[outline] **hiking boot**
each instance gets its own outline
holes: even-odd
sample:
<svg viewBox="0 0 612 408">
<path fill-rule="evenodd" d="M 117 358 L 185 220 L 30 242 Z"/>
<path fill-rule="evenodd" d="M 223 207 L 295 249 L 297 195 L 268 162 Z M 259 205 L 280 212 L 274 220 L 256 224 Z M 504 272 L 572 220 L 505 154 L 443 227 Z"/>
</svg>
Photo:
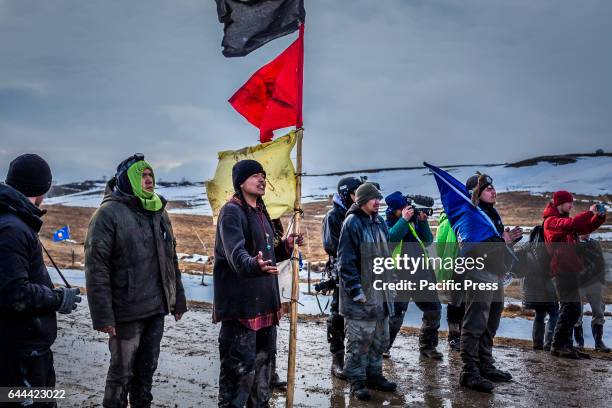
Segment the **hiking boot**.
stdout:
<svg viewBox="0 0 612 408">
<path fill-rule="evenodd" d="M 493 366 L 488 367 L 480 369 L 480 375 L 484 378 L 491 381 L 496 382 L 508 382 L 512 380 L 512 375 L 508 372 L 498 369 Z"/>
<path fill-rule="evenodd" d="M 273 389 L 284 390 L 286 390 L 287 384 L 287 382 L 285 381 L 280 380 L 280 378 L 276 372 L 272 374 L 271 384 Z"/>
<path fill-rule="evenodd" d="M 584 342 L 583 327 L 584 326 L 580 325 L 578 326 L 574 326 L 573 332 L 575 340 L 577 345 L 576 347 L 579 351 L 583 351 L 584 349 Z"/>
<path fill-rule="evenodd" d="M 481 392 L 491 393 L 494 388 L 495 388 L 492 382 L 484 378 L 477 372 L 472 372 L 462 371 L 460 378 L 460 385 L 469 389 Z"/>
<path fill-rule="evenodd" d="M 544 347 L 541 345 L 534 344 L 533 346 L 533 350 L 536 351 L 540 351 L 544 350 Z"/>
<path fill-rule="evenodd" d="M 460 339 L 458 338 L 453 338 L 448 341 L 448 345 L 450 350 L 459 352 L 460 350 Z"/>
<path fill-rule="evenodd" d="M 611 349 L 604 344 L 603 339 L 603 330 L 604 326 L 602 325 L 594 325 L 593 324 L 592 329 L 593 336 L 595 340 L 595 350 L 598 351 L 606 353 L 610 353 Z"/>
<path fill-rule="evenodd" d="M 369 401 L 372 397 L 371 393 L 368 390 L 365 385 L 365 382 L 361 381 L 359 381 L 352 384 L 351 385 L 351 392 L 350 390 L 351 395 L 362 401 Z"/>
<path fill-rule="evenodd" d="M 331 374 L 335 377 L 342 380 L 346 380 L 346 375 L 345 375 L 343 370 L 344 360 L 344 353 L 345 352 L 341 351 L 334 354 L 333 357 L 331 370 Z"/>
<path fill-rule="evenodd" d="M 573 348 L 574 353 L 576 354 L 579 359 L 591 359 L 591 357 L 589 354 L 585 353 L 579 349 Z"/>
<path fill-rule="evenodd" d="M 551 348 L 551 355 L 558 357 L 572 359 L 579 359 L 579 357 L 574 349 L 570 348 L 566 346 L 558 347 L 558 348 L 553 345 Z"/>
<path fill-rule="evenodd" d="M 420 352 L 421 356 L 425 356 L 424 357 L 438 360 L 442 360 L 443 358 L 443 354 L 437 351 L 437 349 L 433 347 L 429 348 L 424 348 L 420 350 Z"/>
<path fill-rule="evenodd" d="M 394 392 L 397 388 L 397 384 L 393 382 L 388 381 L 384 376 L 381 375 L 377 376 L 371 377 L 366 380 L 366 386 L 371 389 L 387 392 Z"/>
</svg>

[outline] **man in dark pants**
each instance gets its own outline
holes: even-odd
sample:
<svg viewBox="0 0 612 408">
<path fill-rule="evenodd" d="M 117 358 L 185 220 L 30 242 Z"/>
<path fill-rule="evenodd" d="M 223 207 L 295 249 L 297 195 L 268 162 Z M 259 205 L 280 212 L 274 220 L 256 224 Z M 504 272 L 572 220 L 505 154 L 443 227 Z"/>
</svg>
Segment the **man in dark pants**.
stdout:
<svg viewBox="0 0 612 408">
<path fill-rule="evenodd" d="M 544 238 L 551 256 L 550 271 L 560 303 L 560 314 L 555 328 L 551 350 L 551 354 L 555 356 L 575 359 L 582 358 L 591 358 L 588 354 L 578 351 L 573 347 L 572 336 L 574 326 L 580 318 L 581 310 L 581 300 L 579 292 L 579 273 L 583 272 L 585 266 L 584 261 L 577 250 L 578 242 L 578 235 L 590 234 L 605 222 L 606 218 L 605 211 L 601 211 L 595 204 L 588 210 L 573 217 L 569 216 L 573 206 L 573 195 L 566 191 L 558 191 L 553 194 L 553 200 L 548 204 L 543 213 L 544 223 Z"/>
<path fill-rule="evenodd" d="M 262 198 L 266 187 L 266 174 L 261 164 L 253 160 L 243 160 L 233 165 L 232 176 L 235 195 L 221 208 L 217 224 L 215 243 L 215 261 L 213 269 L 214 285 L 214 300 L 213 321 L 222 323 L 219 335 L 220 366 L 218 403 L 220 407 L 266 407 L 271 396 L 276 346 L 276 328 L 282 315 L 278 282 L 276 262 L 288 259 L 292 254 L 294 242 L 301 244 L 302 238 L 292 234 L 285 240 L 275 240 L 275 231 Z"/>
<path fill-rule="evenodd" d="M 56 338 L 57 332 L 56 312 L 67 314 L 72 312 L 80 300 L 78 288 L 54 288 L 44 263 L 41 244 L 38 235 L 43 222 L 41 218 L 45 212 L 39 208 L 51 184 L 52 179 L 50 167 L 39 155 L 25 154 L 11 161 L 5 184 L 0 184 L 0 387 L 55 387 L 55 374 L 51 347 Z M 56 403 L 38 403 L 30 406 L 53 407 Z"/>
<path fill-rule="evenodd" d="M 427 248 L 434 240 L 429 226 L 427 213 L 423 212 L 417 214 L 411 202 L 401 192 L 397 191 L 384 198 L 387 204 L 386 215 L 386 223 L 389 234 L 389 242 L 399 243 L 401 252 L 415 259 L 428 256 Z M 441 316 L 441 305 L 437 291 L 423 290 L 416 290 L 411 298 L 423 313 L 421 331 L 419 337 L 419 344 L 420 354 L 425 357 L 435 359 L 443 359 L 442 354 L 436 350 L 438 343 L 438 332 Z M 400 330 L 409 304 L 409 299 L 403 302 L 396 302 L 394 306 L 394 313 L 389 320 L 390 341 L 384 357 L 389 357 L 390 350 L 396 337 Z M 409 279 L 413 281 L 418 287 L 420 281 L 426 281 L 432 284 L 436 283 L 435 273 L 430 267 L 426 266 L 418 268 L 409 275 Z"/>
<path fill-rule="evenodd" d="M 374 274 L 371 266 L 375 257 L 390 257 L 387 228 L 382 218 L 377 214 L 382 196 L 374 184 L 365 182 L 356 191 L 355 203 L 349 209 L 342 228 L 338 247 L 340 286 L 340 312 L 345 319 L 347 350 L 344 371 L 351 385 L 351 395 L 361 400 L 371 400 L 371 395 L 367 388 L 390 392 L 394 392 L 398 385 L 389 381 L 382 374 L 382 355 L 389 343 L 389 315 L 393 314 L 393 301 L 391 292 L 375 290 L 373 286 Z"/>
<path fill-rule="evenodd" d="M 360 179 L 353 177 L 346 177 L 338 181 L 337 192 L 333 197 L 333 208 L 328 211 L 323 221 L 322 232 L 323 245 L 328 257 L 326 268 L 328 272 L 328 278 L 333 280 L 334 286 L 330 310 L 330 314 L 327 320 L 327 338 L 333 358 L 332 362 L 331 373 L 338 378 L 342 379 L 346 379 L 343 370 L 345 349 L 344 344 L 344 319 L 339 312 L 339 298 L 337 262 L 337 253 L 338 243 L 343 222 L 347 211 L 354 202 L 355 198 L 355 190 L 363 183 Z"/>
<path fill-rule="evenodd" d="M 494 207 L 496 200 L 496 191 L 489 176 L 482 174 L 476 174 L 466 181 L 466 190 L 471 191 L 473 204 L 479 207 L 490 220 L 498 233 L 480 243 L 467 243 L 461 250 L 461 257 L 483 258 L 483 269 L 471 269 L 465 276 L 465 281 L 490 285 L 497 290 L 479 290 L 474 287 L 465 288 L 465 313 L 462 324 L 461 339 L 461 355 L 463 367 L 460 377 L 460 384 L 465 387 L 479 391 L 490 392 L 494 389 L 492 382 L 509 381 L 513 378 L 510 373 L 495 368 L 492 352 L 494 337 L 499 325 L 504 306 L 503 278 L 507 271 L 510 261 L 509 248 L 522 238 L 522 230 L 519 226 L 513 229 L 505 228 L 497 211 Z M 460 235 L 457 240 L 462 241 Z"/>
<path fill-rule="evenodd" d="M 85 270 L 89 305 L 94 329 L 108 334 L 111 359 L 107 376 L 103 405 L 107 407 L 126 407 L 129 399 L 130 407 L 150 407 L 153 398 L 151 393 L 152 379 L 157 366 L 161 340 L 163 336 L 165 315 L 171 313 L 177 322 L 186 311 L 186 301 L 176 254 L 176 242 L 169 217 L 165 210 L 166 200 L 154 192 L 155 180 L 153 170 L 141 154 L 135 154 L 119 165 L 115 176 L 108 183 L 102 204 L 92 217 L 85 242 Z"/>
</svg>

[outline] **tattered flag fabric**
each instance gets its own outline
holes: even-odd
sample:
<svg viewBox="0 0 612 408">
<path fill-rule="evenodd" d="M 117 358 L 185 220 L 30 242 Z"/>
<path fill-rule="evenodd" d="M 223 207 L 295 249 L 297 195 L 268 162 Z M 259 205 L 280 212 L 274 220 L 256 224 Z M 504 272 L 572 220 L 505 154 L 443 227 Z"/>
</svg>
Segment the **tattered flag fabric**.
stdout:
<svg viewBox="0 0 612 408">
<path fill-rule="evenodd" d="M 263 167 L 266 172 L 267 187 L 263 198 L 271 218 L 279 218 L 284 214 L 293 210 L 295 198 L 296 180 L 295 169 L 289 156 L 296 142 L 296 133 L 293 131 L 271 142 L 247 147 L 233 151 L 223 151 L 218 153 L 219 161 L 213 179 L 206 182 L 206 190 L 208 199 L 212 209 L 214 223 L 221 208 L 234 194 L 234 189 L 232 181 L 232 168 L 235 163 L 244 159 L 250 159 L 258 161 Z"/>
<path fill-rule="evenodd" d="M 224 36 L 222 42 L 224 57 L 237 57 L 246 55 L 270 41 L 291 33 L 297 30 L 300 22 L 304 22 L 305 12 L 303 0 L 216 0 L 219 21 L 224 24 Z"/>
<path fill-rule="evenodd" d="M 301 110 L 303 62 L 303 36 L 301 36 L 276 58 L 261 68 L 229 99 L 229 103 L 252 124 L 260 129 L 260 141 L 264 143 L 272 140 L 274 130 L 292 126 L 301 127 Z"/>
</svg>

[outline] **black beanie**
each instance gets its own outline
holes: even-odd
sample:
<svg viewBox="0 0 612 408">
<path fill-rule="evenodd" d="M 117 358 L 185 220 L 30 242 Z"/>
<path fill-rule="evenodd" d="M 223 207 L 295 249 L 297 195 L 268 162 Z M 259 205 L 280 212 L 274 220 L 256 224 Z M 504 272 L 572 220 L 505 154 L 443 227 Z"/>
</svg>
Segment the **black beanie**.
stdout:
<svg viewBox="0 0 612 408">
<path fill-rule="evenodd" d="M 241 160 L 234 165 L 232 169 L 232 179 L 235 192 L 240 192 L 240 185 L 246 181 L 249 177 L 255 174 L 260 173 L 266 174 L 261 164 L 254 160 Z"/>
<path fill-rule="evenodd" d="M 36 197 L 46 194 L 50 189 L 52 182 L 52 177 L 51 170 L 48 164 L 43 158 L 36 154 L 24 154 L 14 159 L 10 164 L 6 179 L 6 183 L 23 194 L 27 197 Z"/>
</svg>

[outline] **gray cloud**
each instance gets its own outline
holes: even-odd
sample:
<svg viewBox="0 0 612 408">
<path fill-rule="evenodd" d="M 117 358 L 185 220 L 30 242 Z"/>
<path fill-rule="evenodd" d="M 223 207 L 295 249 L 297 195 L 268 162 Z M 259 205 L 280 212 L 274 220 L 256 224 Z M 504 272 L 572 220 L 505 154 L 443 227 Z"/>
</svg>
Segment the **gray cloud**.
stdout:
<svg viewBox="0 0 612 408">
<path fill-rule="evenodd" d="M 604 1 L 554 1 L 510 2 L 483 0 L 449 1 L 354 0 L 346 1 L 307 0 L 304 165 L 308 173 L 365 167 L 415 165 L 425 160 L 440 163 L 503 162 L 540 154 L 592 151 L 600 147 L 611 151 L 612 61 L 610 50 L 612 2 Z M 258 132 L 225 102 L 254 71 L 286 47 L 296 36 L 280 38 L 243 59 L 225 59 L 220 52 L 222 26 L 217 22 L 214 2 L 197 0 L 153 1 L 66 1 L 0 0 L 0 178 L 12 157 L 28 150 L 47 156 L 59 181 L 66 181 L 111 175 L 118 161 L 136 151 L 145 152 L 162 178 L 203 180 L 213 175 L 217 152 L 257 143 Z"/>
</svg>

